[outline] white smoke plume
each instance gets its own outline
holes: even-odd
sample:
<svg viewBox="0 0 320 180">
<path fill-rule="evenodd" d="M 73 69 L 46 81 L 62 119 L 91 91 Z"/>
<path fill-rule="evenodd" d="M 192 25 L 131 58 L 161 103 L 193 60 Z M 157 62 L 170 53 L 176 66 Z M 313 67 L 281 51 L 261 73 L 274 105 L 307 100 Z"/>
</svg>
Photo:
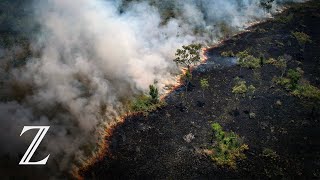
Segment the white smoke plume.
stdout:
<svg viewBox="0 0 320 180">
<path fill-rule="evenodd" d="M 91 149 L 86 148 L 96 143 L 98 139 L 98 133 L 104 125 L 114 121 L 124 109 L 123 101 L 147 90 L 148 86 L 156 81 L 159 89 L 175 81 L 174 75 L 179 70 L 172 61 L 176 49 L 184 45 L 196 42 L 214 44 L 222 35 L 219 24 L 223 23 L 234 30 L 242 30 L 247 23 L 271 16 L 265 10 L 260 7 L 258 0 L 203 0 L 199 1 L 193 0 L 181 1 L 177 0 L 149 1 L 83 0 L 50 0 L 33 2 L 34 18 L 41 28 L 31 44 L 31 48 L 35 55 L 29 58 L 24 66 L 11 70 L 5 82 L 8 86 L 6 89 L 7 95 L 13 97 L 8 100 L 0 102 L 0 127 L 3 135 L 0 139 L 2 144 L 1 154 L 8 154 L 23 153 L 33 137 L 25 138 L 18 137 L 24 125 L 50 125 L 51 127 L 42 145 L 42 150 L 38 158 L 51 153 L 48 163 L 53 169 L 51 173 L 55 175 L 61 171 L 69 171 L 75 161 L 90 155 Z M 275 1 L 273 11 L 274 13 L 282 1 Z M 18 93 L 20 98 L 14 98 Z"/>
</svg>

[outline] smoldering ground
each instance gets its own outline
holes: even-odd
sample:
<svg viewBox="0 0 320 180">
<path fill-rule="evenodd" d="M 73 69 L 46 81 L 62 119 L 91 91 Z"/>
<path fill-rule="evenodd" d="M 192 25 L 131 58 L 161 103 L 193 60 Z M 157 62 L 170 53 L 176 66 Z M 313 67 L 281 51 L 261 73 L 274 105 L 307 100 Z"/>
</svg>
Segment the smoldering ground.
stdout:
<svg viewBox="0 0 320 180">
<path fill-rule="evenodd" d="M 99 133 L 125 111 L 124 102 L 138 94 L 147 90 L 148 86 L 156 81 L 163 94 L 165 85 L 175 83 L 175 75 L 180 71 L 173 62 L 175 50 L 183 45 L 198 42 L 205 44 L 214 44 L 227 33 L 232 33 L 241 30 L 250 22 L 256 21 L 271 16 L 260 5 L 260 0 L 221 0 L 213 1 L 205 0 L 197 1 L 193 0 L 183 1 L 147 1 L 83 0 L 74 1 L 70 0 L 61 0 L 41 1 L 33 0 L 27 7 L 30 18 L 24 19 L 29 26 L 18 26 L 16 32 L 27 34 L 27 45 L 21 45 L 20 41 L 15 42 L 8 46 L 5 41 L 1 41 L 0 53 L 1 63 L 1 98 L 0 109 L 1 145 L 2 164 L 8 169 L 12 168 L 19 169 L 18 163 L 35 134 L 30 133 L 19 137 L 23 126 L 30 125 L 47 125 L 52 126 L 41 144 L 34 159 L 41 159 L 50 153 L 46 173 L 53 177 L 60 177 L 71 170 L 74 165 L 81 164 L 83 160 L 95 151 L 96 144 L 101 137 Z M 274 1 L 271 12 L 275 12 L 285 1 Z M 14 17 L 6 27 L 14 26 L 18 21 Z M 31 177 L 30 169 L 20 171 Z M 5 15 L 18 12 L 6 10 Z M 15 176 L 14 171 L 7 171 L 8 175 Z M 23 53 L 27 53 L 22 59 L 16 58 Z M 13 3 L 16 1 L 3 1 L 7 3 Z M 13 61 L 19 65 L 10 65 Z"/>
</svg>

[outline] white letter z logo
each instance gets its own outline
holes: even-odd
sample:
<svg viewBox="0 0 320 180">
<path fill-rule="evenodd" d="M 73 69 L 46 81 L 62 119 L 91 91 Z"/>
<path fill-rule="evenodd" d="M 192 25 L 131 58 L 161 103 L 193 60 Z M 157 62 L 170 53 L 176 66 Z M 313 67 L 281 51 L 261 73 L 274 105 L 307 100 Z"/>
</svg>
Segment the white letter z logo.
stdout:
<svg viewBox="0 0 320 180">
<path fill-rule="evenodd" d="M 24 127 L 20 135 L 20 136 L 26 132 L 27 131 L 33 129 L 39 129 L 39 130 L 28 148 L 26 152 L 22 158 L 19 164 L 20 165 L 45 165 L 50 155 L 50 154 L 44 159 L 40 161 L 36 162 L 30 162 L 30 160 L 33 155 L 44 137 L 50 127 L 51 126 L 24 126 Z"/>
</svg>

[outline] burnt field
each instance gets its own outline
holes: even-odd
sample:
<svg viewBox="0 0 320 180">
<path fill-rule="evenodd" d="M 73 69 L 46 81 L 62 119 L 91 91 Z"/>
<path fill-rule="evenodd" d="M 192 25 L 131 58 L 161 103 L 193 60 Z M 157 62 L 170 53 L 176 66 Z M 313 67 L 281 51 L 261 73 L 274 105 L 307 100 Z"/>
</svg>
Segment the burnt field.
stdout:
<svg viewBox="0 0 320 180">
<path fill-rule="evenodd" d="M 124 122 L 115 127 L 112 135 L 105 140 L 109 143 L 109 152 L 103 159 L 96 162 L 85 171 L 81 172 L 85 179 L 206 179 L 235 178 L 307 178 L 320 178 L 320 125 L 319 99 L 315 97 L 300 96 L 289 90 L 279 83 L 275 83 L 275 77 L 285 77 L 291 69 L 301 72 L 300 80 L 320 89 L 320 2 L 312 1 L 304 4 L 295 5 L 268 21 L 251 27 L 250 31 L 235 36 L 225 41 L 217 47 L 208 49 L 206 53 L 208 60 L 193 71 L 193 77 L 188 92 L 182 87 L 169 94 L 166 98 L 167 105 L 147 115 L 137 115 L 126 118 Z M 249 148 L 245 152 L 246 158 L 237 162 L 237 168 L 230 168 L 216 165 L 204 151 L 215 143 L 215 138 L 211 128 L 212 122 L 217 122 L 227 131 L 232 131 L 242 137 L 243 141 Z M 223 58 L 220 53 L 229 52 L 236 54 L 245 50 L 252 56 L 260 59 L 259 68 L 246 68 L 235 64 L 233 54 Z M 256 88 L 252 96 L 239 96 L 234 93 L 235 79 L 239 79 Z M 310 36 L 311 41 L 302 46 L 294 35 L 294 32 L 303 32 Z M 286 66 L 282 69 L 274 65 L 280 56 L 286 57 Z M 202 89 L 200 83 L 203 78 L 208 79 L 209 88 Z"/>
</svg>

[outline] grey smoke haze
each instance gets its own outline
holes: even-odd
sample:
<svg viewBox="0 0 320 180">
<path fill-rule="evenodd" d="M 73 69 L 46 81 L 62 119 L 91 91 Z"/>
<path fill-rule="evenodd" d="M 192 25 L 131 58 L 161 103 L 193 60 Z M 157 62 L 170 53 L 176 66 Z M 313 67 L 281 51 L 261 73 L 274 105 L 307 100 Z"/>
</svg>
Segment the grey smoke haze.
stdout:
<svg viewBox="0 0 320 180">
<path fill-rule="evenodd" d="M 36 52 L 40 52 L 37 56 L 29 58 L 24 66 L 11 70 L 7 81 L 11 88 L 10 92 L 21 91 L 24 95 L 18 99 L 11 98 L 7 101 L 0 102 L 0 125 L 2 134 L 1 143 L 5 145 L 0 149 L 1 155 L 10 152 L 13 156 L 17 152 L 24 152 L 33 137 L 25 138 L 18 137 L 24 125 L 50 125 L 51 127 L 42 145 L 42 155 L 51 154 L 48 163 L 55 170 L 70 170 L 75 156 L 78 162 L 89 154 L 86 145 L 94 145 L 99 139 L 98 132 L 102 130 L 103 125 L 114 122 L 116 118 L 124 110 L 122 101 L 147 90 L 148 86 L 156 81 L 160 89 L 171 83 L 175 83 L 175 75 L 179 71 L 173 61 L 175 50 L 183 45 L 195 42 L 214 44 L 222 35 L 218 23 L 223 23 L 235 30 L 241 30 L 250 22 L 271 16 L 259 6 L 259 0 L 204 0 L 198 1 L 194 0 L 178 1 L 167 0 L 159 1 L 133 1 L 129 3 L 120 1 L 84 0 L 53 0 L 49 1 L 35 1 L 33 5 L 35 21 L 41 25 L 41 33 L 37 34 L 31 48 Z M 273 13 L 283 1 L 277 0 L 274 4 Z M 163 19 L 168 12 L 173 12 L 174 18 Z M 4 48 L 0 48 L 1 56 L 6 56 Z M 8 95 L 15 96 L 14 92 Z"/>
</svg>

